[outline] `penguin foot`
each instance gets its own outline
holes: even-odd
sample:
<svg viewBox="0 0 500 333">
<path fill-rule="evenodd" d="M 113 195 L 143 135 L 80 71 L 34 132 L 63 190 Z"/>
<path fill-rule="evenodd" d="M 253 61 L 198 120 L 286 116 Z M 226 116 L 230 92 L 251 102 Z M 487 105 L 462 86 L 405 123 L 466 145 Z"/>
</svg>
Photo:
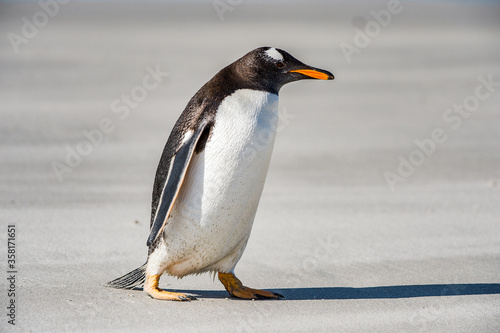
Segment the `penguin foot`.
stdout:
<svg viewBox="0 0 500 333">
<path fill-rule="evenodd" d="M 218 272 L 218 277 L 221 282 L 230 295 L 237 298 L 246 299 L 276 299 L 285 298 L 283 295 L 269 291 L 254 289 L 244 286 L 240 280 L 232 273 L 224 273 Z"/>
<path fill-rule="evenodd" d="M 197 297 L 185 295 L 181 293 L 169 292 L 158 288 L 159 280 L 161 275 L 146 275 L 146 281 L 144 287 L 144 291 L 146 291 L 149 296 L 155 299 L 162 300 L 182 301 L 186 301 L 195 300 Z"/>
</svg>

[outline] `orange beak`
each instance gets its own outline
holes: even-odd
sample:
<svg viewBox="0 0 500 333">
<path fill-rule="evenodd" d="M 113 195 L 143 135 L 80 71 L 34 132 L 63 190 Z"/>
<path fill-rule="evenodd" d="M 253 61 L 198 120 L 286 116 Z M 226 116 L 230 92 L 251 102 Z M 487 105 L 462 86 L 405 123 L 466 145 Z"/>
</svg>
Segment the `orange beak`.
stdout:
<svg viewBox="0 0 500 333">
<path fill-rule="evenodd" d="M 323 80 L 330 80 L 334 79 L 334 76 L 330 73 L 328 71 L 328 74 L 317 70 L 307 69 L 300 69 L 298 70 L 292 70 L 289 72 L 295 72 L 308 76 L 312 78 Z"/>
</svg>

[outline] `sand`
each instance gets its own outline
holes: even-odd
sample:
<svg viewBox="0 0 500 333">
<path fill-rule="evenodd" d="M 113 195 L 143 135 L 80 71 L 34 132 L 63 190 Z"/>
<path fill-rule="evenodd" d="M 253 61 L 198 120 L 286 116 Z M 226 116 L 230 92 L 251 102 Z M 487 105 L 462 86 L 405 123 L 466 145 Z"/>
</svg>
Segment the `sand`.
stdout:
<svg viewBox="0 0 500 333">
<path fill-rule="evenodd" d="M 157 2 L 152 3 L 74 2 L 49 8 L 46 15 L 37 3 L 0 3 L 0 180 L 2 283 L 2 332 L 426 332 L 500 332 L 500 26 L 500 6 L 494 2 L 355 2 L 260 4 L 242 0 L 217 11 L 212 2 L 189 4 Z M 196 295 L 199 300 L 187 303 L 154 301 L 142 292 L 104 288 L 102 284 L 141 265 L 146 258 L 152 183 L 159 157 L 173 124 L 191 96 L 221 68 L 256 47 L 265 45 L 283 48 L 308 64 L 333 71 L 337 79 L 332 82 L 305 81 L 287 85 L 280 93 L 281 122 L 268 177 L 247 249 L 235 271 L 247 286 L 277 291 L 288 298 L 280 301 L 243 301 L 230 299 L 220 283 L 207 274 L 179 279 L 163 276 L 159 286 Z M 15 225 L 15 274 L 8 268 L 8 225 Z M 15 305 L 15 326 L 7 322 L 11 298 Z M 15 298 L 9 294 L 12 274 Z"/>
</svg>

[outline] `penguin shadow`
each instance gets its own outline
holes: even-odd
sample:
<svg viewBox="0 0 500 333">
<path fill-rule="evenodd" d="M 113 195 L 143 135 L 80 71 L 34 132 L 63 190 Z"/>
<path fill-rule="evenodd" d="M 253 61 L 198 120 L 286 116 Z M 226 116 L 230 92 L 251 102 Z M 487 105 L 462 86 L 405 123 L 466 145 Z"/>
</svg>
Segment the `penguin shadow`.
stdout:
<svg viewBox="0 0 500 333">
<path fill-rule="evenodd" d="M 285 298 L 284 300 L 331 300 L 354 299 L 381 299 L 404 298 L 427 297 L 459 296 L 472 295 L 487 295 L 500 294 L 500 283 L 490 283 L 488 284 L 442 284 L 420 285 L 385 286 L 373 287 L 352 288 L 348 287 L 324 287 L 302 288 L 289 288 L 275 289 L 269 290 L 282 294 Z M 222 290 L 173 290 L 173 291 L 187 294 L 195 296 L 199 298 L 216 299 L 222 299 L 230 297 L 226 291 Z"/>
</svg>

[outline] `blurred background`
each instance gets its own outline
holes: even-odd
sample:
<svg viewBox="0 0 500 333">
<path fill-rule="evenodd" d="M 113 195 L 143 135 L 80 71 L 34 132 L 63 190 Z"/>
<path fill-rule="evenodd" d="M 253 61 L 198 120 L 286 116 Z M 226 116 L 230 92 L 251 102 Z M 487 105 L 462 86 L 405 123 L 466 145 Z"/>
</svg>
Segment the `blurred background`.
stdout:
<svg viewBox="0 0 500 333">
<path fill-rule="evenodd" d="M 171 330 L 240 331 L 340 330 L 345 331 L 460 331 L 497 332 L 500 327 L 498 287 L 500 275 L 500 5 L 498 1 L 260 1 L 245 0 L 183 1 L 96 1 L 44 0 L 38 1 L 0 1 L 0 225 L 15 224 L 18 232 L 19 306 L 17 329 L 41 331 L 101 331 L 121 328 L 163 330 L 165 322 L 149 319 L 169 315 Z M 336 77 L 333 82 L 303 81 L 285 86 L 280 93 L 280 127 L 267 180 L 248 247 L 236 270 L 251 287 L 272 288 L 288 296 L 289 301 L 270 303 L 226 302 L 222 286 L 206 275 L 179 280 L 163 277 L 164 287 L 198 291 L 205 300 L 189 308 L 151 301 L 141 293 L 104 289 L 100 285 L 142 264 L 146 257 L 151 191 L 158 160 L 173 124 L 195 92 L 220 69 L 259 46 L 280 47 L 309 65 L 330 70 Z M 347 291 L 347 300 L 339 300 L 337 288 L 359 288 L 360 298 Z M 408 295 L 418 295 L 423 285 L 437 285 L 430 293 L 405 301 Z M 389 285 L 388 291 L 369 298 L 366 289 Z M 401 295 L 394 286 L 414 286 Z M 1 231 L 2 244 L 8 235 Z"/>
</svg>

